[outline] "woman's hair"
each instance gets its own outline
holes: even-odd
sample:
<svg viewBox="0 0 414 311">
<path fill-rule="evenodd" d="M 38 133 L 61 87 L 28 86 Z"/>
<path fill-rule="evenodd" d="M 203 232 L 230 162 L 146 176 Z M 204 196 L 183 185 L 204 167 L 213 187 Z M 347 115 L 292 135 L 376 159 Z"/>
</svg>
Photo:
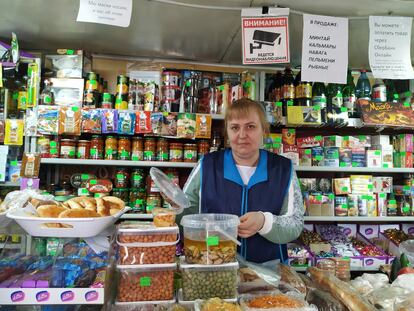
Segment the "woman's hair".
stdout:
<svg viewBox="0 0 414 311">
<path fill-rule="evenodd" d="M 257 114 L 258 116 L 263 130 L 266 135 L 270 132 L 270 126 L 267 119 L 263 106 L 259 103 L 250 99 L 246 98 L 242 98 L 237 100 L 228 107 L 226 111 L 224 121 L 225 119 L 225 128 L 227 129 L 228 122 L 232 120 L 241 118 L 246 117 L 253 112 Z"/>
</svg>

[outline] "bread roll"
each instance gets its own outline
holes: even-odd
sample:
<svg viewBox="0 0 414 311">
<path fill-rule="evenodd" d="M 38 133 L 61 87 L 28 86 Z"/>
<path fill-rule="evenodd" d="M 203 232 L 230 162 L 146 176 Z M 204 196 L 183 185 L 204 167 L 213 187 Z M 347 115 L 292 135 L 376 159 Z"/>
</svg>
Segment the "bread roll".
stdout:
<svg viewBox="0 0 414 311">
<path fill-rule="evenodd" d="M 59 213 L 59 218 L 85 218 L 96 217 L 100 217 L 100 216 L 97 212 L 85 209 L 71 209 L 65 211 L 60 214 Z"/>
<path fill-rule="evenodd" d="M 80 204 L 74 201 L 73 200 L 73 199 L 67 201 L 66 202 L 72 210 L 73 209 L 84 209 Z"/>
<path fill-rule="evenodd" d="M 60 214 L 61 213 L 67 210 L 65 207 L 57 205 L 42 205 L 37 208 L 37 212 L 39 216 L 39 217 L 50 218 L 57 218 Z"/>
<path fill-rule="evenodd" d="M 116 214 L 121 211 L 120 209 L 112 208 L 110 210 L 110 214 L 111 216 Z"/>
<path fill-rule="evenodd" d="M 104 200 L 101 198 L 96 198 L 97 210 L 98 214 L 100 214 L 102 216 L 109 216 L 110 214 L 110 210 L 109 206 L 106 205 Z"/>
<path fill-rule="evenodd" d="M 96 202 L 95 198 L 87 197 L 83 197 L 81 201 L 79 203 L 86 209 L 92 210 L 95 211 L 97 210 Z"/>
<path fill-rule="evenodd" d="M 105 202 L 109 203 L 109 207 L 112 209 L 117 209 L 121 210 L 124 209 L 125 205 L 125 202 L 122 200 L 116 197 L 112 196 L 107 196 L 102 198 Z"/>
</svg>

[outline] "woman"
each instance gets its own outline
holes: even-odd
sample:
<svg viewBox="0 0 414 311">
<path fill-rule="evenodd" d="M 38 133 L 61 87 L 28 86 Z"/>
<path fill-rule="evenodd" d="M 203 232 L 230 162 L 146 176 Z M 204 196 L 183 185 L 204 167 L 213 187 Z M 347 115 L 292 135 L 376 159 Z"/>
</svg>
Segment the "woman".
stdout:
<svg viewBox="0 0 414 311">
<path fill-rule="evenodd" d="M 247 260 L 260 263 L 272 260 L 279 259 L 283 262 L 287 260 L 287 254 L 286 243 L 296 239 L 302 231 L 304 214 L 302 197 L 297 177 L 290 160 L 286 158 L 260 149 L 265 135 L 269 132 L 269 127 L 264 110 L 260 103 L 244 98 L 233 103 L 228 109 L 225 116 L 225 122 L 226 134 L 231 148 L 222 151 L 206 154 L 193 170 L 186 183 L 184 190 L 191 203 L 191 208 L 184 213 L 198 212 L 205 213 L 226 213 L 241 216 L 238 231 L 242 244 L 238 252 Z"/>
</svg>

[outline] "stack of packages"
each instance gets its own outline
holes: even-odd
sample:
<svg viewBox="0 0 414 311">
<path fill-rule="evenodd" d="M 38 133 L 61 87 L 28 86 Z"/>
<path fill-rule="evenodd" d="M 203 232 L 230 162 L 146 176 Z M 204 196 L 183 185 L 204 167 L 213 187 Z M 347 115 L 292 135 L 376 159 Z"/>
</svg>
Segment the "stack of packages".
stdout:
<svg viewBox="0 0 414 311">
<path fill-rule="evenodd" d="M 138 222 L 128 221 L 120 224 L 117 231 L 117 244 L 118 260 L 117 269 L 119 273 L 118 293 L 116 304 L 124 305 L 132 304 L 150 304 L 169 303 L 175 301 L 174 292 L 174 273 L 176 269 L 176 264 L 175 259 L 179 233 L 178 226 L 158 227 L 150 222 Z"/>
</svg>

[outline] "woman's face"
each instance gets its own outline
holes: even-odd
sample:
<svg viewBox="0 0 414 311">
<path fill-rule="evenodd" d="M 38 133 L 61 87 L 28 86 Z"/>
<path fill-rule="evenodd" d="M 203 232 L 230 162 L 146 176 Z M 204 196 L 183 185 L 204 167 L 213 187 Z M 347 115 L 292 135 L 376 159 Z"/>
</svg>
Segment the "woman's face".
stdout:
<svg viewBox="0 0 414 311">
<path fill-rule="evenodd" d="M 258 115 L 254 111 L 250 111 L 249 116 L 241 118 L 229 120 L 227 126 L 227 133 L 232 151 L 236 156 L 240 158 L 247 159 L 257 156 L 258 151 L 261 146 L 263 141 L 263 137 L 264 133 Z"/>
</svg>

